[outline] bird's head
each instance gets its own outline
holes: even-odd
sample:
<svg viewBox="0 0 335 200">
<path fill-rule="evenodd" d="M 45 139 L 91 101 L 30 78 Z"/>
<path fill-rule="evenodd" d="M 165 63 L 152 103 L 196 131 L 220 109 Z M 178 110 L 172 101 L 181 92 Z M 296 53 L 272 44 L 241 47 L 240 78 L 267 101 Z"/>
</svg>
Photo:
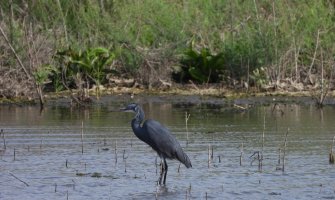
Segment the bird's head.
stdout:
<svg viewBox="0 0 335 200">
<path fill-rule="evenodd" d="M 124 108 L 121 108 L 120 111 L 127 112 L 133 112 L 137 113 L 139 108 L 139 105 L 135 103 L 132 103 L 128 105 Z"/>
<path fill-rule="evenodd" d="M 143 122 L 144 116 L 145 116 L 143 111 L 141 107 L 139 107 L 141 106 L 135 103 L 132 103 L 128 105 L 125 108 L 121 108 L 120 111 L 127 112 L 132 112 L 136 113 L 135 118 L 137 120 L 141 122 L 142 120 Z"/>
</svg>

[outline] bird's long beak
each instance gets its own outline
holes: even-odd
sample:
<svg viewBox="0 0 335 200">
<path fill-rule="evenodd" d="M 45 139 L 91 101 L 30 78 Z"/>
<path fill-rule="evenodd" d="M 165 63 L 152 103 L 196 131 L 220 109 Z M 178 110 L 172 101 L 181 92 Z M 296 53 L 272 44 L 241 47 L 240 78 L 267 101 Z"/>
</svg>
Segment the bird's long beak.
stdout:
<svg viewBox="0 0 335 200">
<path fill-rule="evenodd" d="M 118 111 L 125 112 L 133 112 L 133 111 L 126 108 L 120 108 L 120 110 Z"/>
</svg>

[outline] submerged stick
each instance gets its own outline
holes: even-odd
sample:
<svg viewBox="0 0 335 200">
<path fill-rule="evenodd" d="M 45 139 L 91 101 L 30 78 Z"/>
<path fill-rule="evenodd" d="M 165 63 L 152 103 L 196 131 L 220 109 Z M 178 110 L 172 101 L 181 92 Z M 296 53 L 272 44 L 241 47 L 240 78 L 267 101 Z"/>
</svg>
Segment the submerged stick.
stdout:
<svg viewBox="0 0 335 200">
<path fill-rule="evenodd" d="M 75 186 L 76 182 L 72 179 L 73 185 L 73 190 L 75 190 Z"/>
<path fill-rule="evenodd" d="M 264 114 L 263 125 L 262 138 L 262 153 L 263 155 L 264 145 L 265 131 L 265 116 Z"/>
<path fill-rule="evenodd" d="M 262 163 L 263 157 L 262 153 L 258 155 L 258 162 L 259 160 L 258 168 L 259 172 L 262 172 Z"/>
<path fill-rule="evenodd" d="M 334 154 L 333 150 L 335 141 L 335 135 L 333 138 L 332 144 L 330 148 L 329 161 L 330 164 L 334 164 L 335 162 Z"/>
<path fill-rule="evenodd" d="M 286 133 L 284 142 L 283 157 L 283 162 L 282 169 L 283 173 L 285 169 L 285 161 L 286 151 L 287 141 L 287 137 L 289 132 L 289 128 L 288 128 Z"/>
<path fill-rule="evenodd" d="M 278 165 L 282 164 L 281 163 L 281 148 L 279 148 L 278 151 L 279 152 L 278 159 Z"/>
<path fill-rule="evenodd" d="M 13 174 L 14 173 L 9 172 L 10 175 L 14 177 L 14 178 L 18 180 L 27 186 L 28 186 L 30 185 L 26 182 L 22 180 Z"/>
<path fill-rule="evenodd" d="M 208 150 L 208 169 L 210 167 L 210 163 L 212 162 L 213 155 L 213 151 L 212 153 L 213 149 L 212 147 L 209 143 Z"/>
<path fill-rule="evenodd" d="M 189 138 L 188 125 L 188 121 L 190 116 L 191 115 L 186 112 L 185 113 L 185 124 L 187 136 L 187 143 L 188 145 Z"/>
<path fill-rule="evenodd" d="M 215 159 L 214 158 L 214 147 L 215 146 L 211 145 L 211 160 Z"/>
<path fill-rule="evenodd" d="M 123 160 L 126 160 L 128 156 L 126 158 L 125 153 L 126 155 L 126 150 L 123 150 Z"/>
<path fill-rule="evenodd" d="M 115 140 L 115 153 L 114 151 L 115 155 L 115 164 L 117 164 L 117 140 Z"/>
<path fill-rule="evenodd" d="M 3 131 L 3 129 L 1 129 L 1 133 L 0 136 L 2 133 L 3 143 L 4 149 L 6 149 L 6 145 L 5 134 Z"/>
<path fill-rule="evenodd" d="M 84 128 L 84 123 L 82 120 L 81 131 L 81 141 L 82 155 L 84 152 L 84 146 L 83 142 Z"/>
<path fill-rule="evenodd" d="M 266 119 L 264 114 L 263 122 L 263 126 L 262 137 L 262 146 L 260 154 L 258 160 L 259 160 L 259 164 L 258 168 L 259 166 L 259 170 L 261 173 L 262 169 L 263 153 L 264 149 L 265 137 L 265 125 Z"/>
<path fill-rule="evenodd" d="M 191 195 L 191 183 L 189 187 L 189 188 L 186 189 L 186 200 L 190 199 Z"/>
<path fill-rule="evenodd" d="M 241 145 L 240 156 L 240 166 L 242 166 L 243 157 L 244 153 L 244 146 L 243 141 Z"/>
<path fill-rule="evenodd" d="M 127 164 L 125 159 L 124 161 L 125 167 L 124 171 L 126 174 L 127 170 Z"/>
</svg>

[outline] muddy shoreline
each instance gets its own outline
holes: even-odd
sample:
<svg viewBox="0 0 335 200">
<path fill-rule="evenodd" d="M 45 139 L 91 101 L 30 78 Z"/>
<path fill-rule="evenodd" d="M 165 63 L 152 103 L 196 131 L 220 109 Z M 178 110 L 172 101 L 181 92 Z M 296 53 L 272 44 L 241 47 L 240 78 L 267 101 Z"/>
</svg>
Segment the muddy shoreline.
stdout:
<svg viewBox="0 0 335 200">
<path fill-rule="evenodd" d="M 307 104 L 311 105 L 316 103 L 315 98 L 312 93 L 308 91 L 296 92 L 281 91 L 269 92 L 238 92 L 211 88 L 207 89 L 174 89 L 162 91 L 163 90 L 152 90 L 132 88 L 112 88 L 114 89 L 104 91 L 98 100 L 94 92 L 90 94 L 93 101 L 92 105 L 99 104 L 106 104 L 111 101 L 121 103 L 129 102 L 148 103 L 168 103 L 166 102 L 177 104 L 177 103 L 188 104 L 200 104 L 223 105 L 239 105 L 248 104 L 252 105 L 259 104 L 286 103 Z M 71 101 L 69 94 L 51 95 L 48 97 L 47 105 L 65 105 L 70 103 Z M 335 92 L 330 92 L 324 102 L 324 105 L 335 105 Z"/>
<path fill-rule="evenodd" d="M 164 103 L 168 102 L 173 103 L 202 104 L 224 105 L 225 104 L 235 104 L 239 105 L 246 104 L 260 104 L 283 103 L 312 104 L 317 104 L 315 99 L 317 92 L 303 91 L 296 92 L 288 91 L 258 92 L 238 92 L 231 90 L 212 88 L 206 88 L 202 89 L 196 88 L 177 88 L 164 90 L 152 89 L 151 90 L 145 89 L 120 87 L 111 88 L 102 90 L 100 95 L 98 98 L 94 90 L 90 90 L 90 97 L 92 101 L 88 106 L 93 105 L 106 104 L 111 101 L 121 103 L 127 102 L 150 103 Z M 44 95 L 46 102 L 46 106 L 58 105 L 67 106 L 71 106 L 72 102 L 70 92 L 65 90 L 64 92 L 54 93 L 51 92 Z M 0 105 L 16 105 L 20 106 L 27 105 L 38 105 L 38 99 L 28 99 L 24 98 L 8 99 L 0 98 Z M 335 91 L 330 91 L 324 101 L 324 105 L 335 105 Z"/>
</svg>

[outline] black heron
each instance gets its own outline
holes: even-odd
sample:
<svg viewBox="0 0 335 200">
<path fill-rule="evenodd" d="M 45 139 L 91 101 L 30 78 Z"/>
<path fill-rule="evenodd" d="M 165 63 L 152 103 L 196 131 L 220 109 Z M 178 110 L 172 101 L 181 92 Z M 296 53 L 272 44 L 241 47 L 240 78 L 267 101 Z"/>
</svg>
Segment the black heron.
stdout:
<svg viewBox="0 0 335 200">
<path fill-rule="evenodd" d="M 157 153 L 161 159 L 161 169 L 160 176 L 158 181 L 159 185 L 166 185 L 166 177 L 168 169 L 166 158 L 171 159 L 177 159 L 182 163 L 188 168 L 192 167 L 191 162 L 189 158 L 185 153 L 177 140 L 173 134 L 165 127 L 157 121 L 150 119 L 146 120 L 141 126 L 145 116 L 143 109 L 139 105 L 135 103 L 131 103 L 125 108 L 121 109 L 121 111 L 128 112 L 134 112 L 135 116 L 131 123 L 132 128 L 135 135 L 141 140 L 146 143 L 154 149 Z"/>
</svg>

